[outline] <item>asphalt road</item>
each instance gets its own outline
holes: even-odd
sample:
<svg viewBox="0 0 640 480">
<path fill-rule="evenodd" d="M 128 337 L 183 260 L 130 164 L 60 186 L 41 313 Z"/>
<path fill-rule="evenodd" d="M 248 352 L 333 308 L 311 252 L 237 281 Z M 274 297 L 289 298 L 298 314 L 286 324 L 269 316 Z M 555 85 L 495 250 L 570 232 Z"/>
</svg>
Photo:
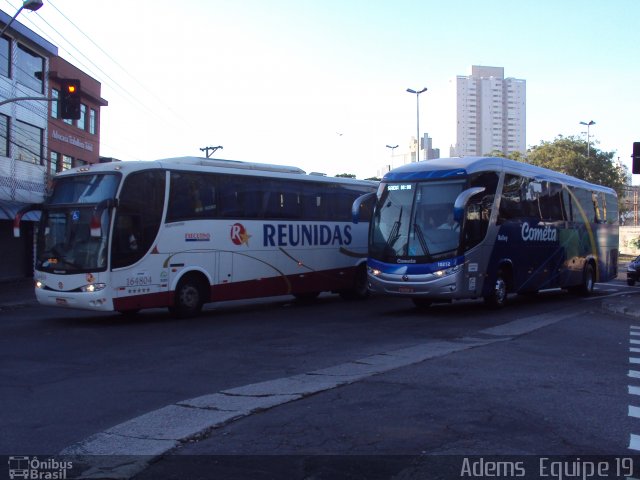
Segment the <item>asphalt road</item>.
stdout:
<svg viewBox="0 0 640 480">
<path fill-rule="evenodd" d="M 138 319 L 28 306 L 0 313 L 1 453 L 7 455 L 54 455 L 58 453 L 115 453 L 95 450 L 121 445 L 120 454 L 142 454 L 130 462 L 101 457 L 103 475 L 143 478 L 214 478 L 285 478 L 344 478 L 345 471 L 368 478 L 416 478 L 433 468 L 434 459 L 453 459 L 446 467 L 455 471 L 465 455 L 630 455 L 630 437 L 640 430 L 630 410 L 629 352 L 633 319 L 602 310 L 602 299 L 629 290 L 621 281 L 599 286 L 598 295 L 586 300 L 559 292 L 545 292 L 535 297 L 514 297 L 512 305 L 501 311 L 486 310 L 480 302 L 462 302 L 420 311 L 401 299 L 374 298 L 364 302 L 345 302 L 328 295 L 312 305 L 301 305 L 284 298 L 212 306 L 199 319 L 176 321 L 160 310 L 143 313 Z M 162 412 L 181 421 L 167 424 Z M 230 398 L 243 402 L 220 406 Z"/>
</svg>

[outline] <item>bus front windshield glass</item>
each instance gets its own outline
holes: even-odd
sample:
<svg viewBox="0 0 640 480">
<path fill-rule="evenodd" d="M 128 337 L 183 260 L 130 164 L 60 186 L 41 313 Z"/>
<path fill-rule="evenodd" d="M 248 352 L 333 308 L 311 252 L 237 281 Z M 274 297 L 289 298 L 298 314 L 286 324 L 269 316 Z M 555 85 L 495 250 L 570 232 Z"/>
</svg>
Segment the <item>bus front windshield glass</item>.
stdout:
<svg viewBox="0 0 640 480">
<path fill-rule="evenodd" d="M 114 198 L 121 175 L 111 174 L 93 174 L 62 177 L 55 180 L 53 192 L 46 202 L 39 227 L 36 257 L 36 266 L 38 270 L 56 273 L 78 273 L 105 270 L 107 265 L 107 237 L 111 212 L 107 207 L 100 212 L 100 236 L 91 236 L 91 227 L 95 206 L 101 201 Z"/>
<path fill-rule="evenodd" d="M 429 262 L 451 254 L 458 250 L 460 243 L 460 226 L 454 219 L 454 201 L 464 188 L 464 181 L 431 181 L 414 183 L 389 183 L 383 184 L 379 195 L 371 228 L 370 253 L 371 257 L 382 261 L 395 263 L 399 259 L 413 258 L 419 262 Z"/>
</svg>

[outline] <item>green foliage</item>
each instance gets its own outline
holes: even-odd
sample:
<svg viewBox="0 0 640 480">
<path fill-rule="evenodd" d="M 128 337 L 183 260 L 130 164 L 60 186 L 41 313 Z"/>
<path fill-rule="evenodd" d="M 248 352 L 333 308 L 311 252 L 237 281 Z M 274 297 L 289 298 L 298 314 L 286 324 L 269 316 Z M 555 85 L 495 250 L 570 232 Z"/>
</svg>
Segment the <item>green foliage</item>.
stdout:
<svg viewBox="0 0 640 480">
<path fill-rule="evenodd" d="M 640 249 L 640 237 L 637 238 L 633 240 L 629 241 L 629 245 L 635 248 Z"/>
<path fill-rule="evenodd" d="M 574 136 L 564 137 L 559 135 L 554 141 L 550 142 L 543 141 L 540 145 L 531 147 L 528 152 L 526 161 L 531 164 L 547 168 L 579 178 L 589 182 L 606 186 L 615 189 L 620 199 L 622 196 L 622 187 L 630 183 L 629 171 L 623 166 L 613 162 L 614 152 L 604 152 L 591 143 L 587 156 L 587 142 Z"/>
<path fill-rule="evenodd" d="M 487 156 L 505 158 L 511 159 L 516 161 L 525 162 L 525 157 L 521 152 L 517 151 L 512 152 L 507 154 L 499 150 L 493 150 L 485 155 Z"/>
<path fill-rule="evenodd" d="M 381 180 L 381 178 L 377 177 L 373 176 L 375 177 L 371 177 L 364 179 L 370 181 L 375 181 L 380 182 Z"/>
<path fill-rule="evenodd" d="M 356 178 L 356 175 L 352 174 L 344 173 L 339 174 L 335 175 L 335 177 L 350 178 Z"/>
</svg>

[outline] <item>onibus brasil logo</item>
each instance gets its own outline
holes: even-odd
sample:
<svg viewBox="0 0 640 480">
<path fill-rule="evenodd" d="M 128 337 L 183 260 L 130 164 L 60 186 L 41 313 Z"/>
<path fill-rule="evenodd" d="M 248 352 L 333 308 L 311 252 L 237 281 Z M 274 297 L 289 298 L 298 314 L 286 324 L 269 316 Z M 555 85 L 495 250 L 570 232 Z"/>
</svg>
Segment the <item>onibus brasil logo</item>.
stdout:
<svg viewBox="0 0 640 480">
<path fill-rule="evenodd" d="M 73 462 L 67 461 L 57 460 L 53 458 L 47 458 L 42 460 L 37 457 L 21 456 L 9 456 L 8 460 L 9 476 L 10 479 L 27 479 L 50 480 L 67 479 L 67 472 L 73 468 Z"/>
</svg>

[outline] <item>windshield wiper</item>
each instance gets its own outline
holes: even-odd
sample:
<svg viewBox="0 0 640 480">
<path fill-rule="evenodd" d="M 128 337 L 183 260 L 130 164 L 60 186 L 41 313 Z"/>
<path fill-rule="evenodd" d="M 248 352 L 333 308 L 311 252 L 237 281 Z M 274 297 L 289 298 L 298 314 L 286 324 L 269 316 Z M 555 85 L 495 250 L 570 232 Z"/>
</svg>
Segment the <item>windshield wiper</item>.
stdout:
<svg viewBox="0 0 640 480">
<path fill-rule="evenodd" d="M 414 229 L 416 236 L 425 255 L 430 255 L 426 240 L 423 232 L 420 226 L 416 223 L 414 223 Z"/>
<path fill-rule="evenodd" d="M 386 246 L 392 248 L 394 243 L 400 238 L 399 230 L 400 230 L 403 207 L 401 207 L 398 218 L 394 223 L 390 232 L 389 231 L 389 235 Z"/>
</svg>

